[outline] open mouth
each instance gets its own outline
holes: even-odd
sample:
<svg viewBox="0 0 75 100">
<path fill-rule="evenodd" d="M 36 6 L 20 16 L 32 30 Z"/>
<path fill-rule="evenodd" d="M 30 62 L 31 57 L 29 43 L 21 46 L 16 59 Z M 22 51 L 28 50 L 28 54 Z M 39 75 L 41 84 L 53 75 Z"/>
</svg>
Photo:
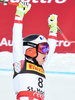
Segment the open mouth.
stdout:
<svg viewBox="0 0 75 100">
<path fill-rule="evenodd" d="M 46 58 L 47 57 L 43 57 L 44 62 Z"/>
</svg>

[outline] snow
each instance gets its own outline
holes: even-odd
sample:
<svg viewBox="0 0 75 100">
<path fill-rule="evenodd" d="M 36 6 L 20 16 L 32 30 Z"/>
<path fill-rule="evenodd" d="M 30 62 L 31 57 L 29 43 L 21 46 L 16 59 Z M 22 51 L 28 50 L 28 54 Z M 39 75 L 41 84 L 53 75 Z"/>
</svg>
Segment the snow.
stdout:
<svg viewBox="0 0 75 100">
<path fill-rule="evenodd" d="M 74 62 L 75 58 L 75 53 L 71 53 L 59 54 L 55 53 L 52 58 L 49 62 L 50 64 L 46 66 L 45 67 L 46 72 L 47 71 L 51 71 L 62 72 L 75 72 L 75 60 Z M 12 53 L 8 52 L 0 52 L 0 69 L 13 69 L 13 60 Z"/>
<path fill-rule="evenodd" d="M 49 60 L 50 66 L 45 66 L 46 76 L 47 77 L 46 84 L 46 99 L 44 100 L 75 100 L 75 54 L 73 53 L 59 54 L 55 53 L 52 58 L 50 62 Z M 1 100 L 16 100 L 15 93 L 14 95 L 13 83 L 13 79 L 12 81 L 13 75 L 13 68 L 12 63 L 13 65 L 12 53 L 8 52 L 0 52 L 0 96 Z"/>
</svg>

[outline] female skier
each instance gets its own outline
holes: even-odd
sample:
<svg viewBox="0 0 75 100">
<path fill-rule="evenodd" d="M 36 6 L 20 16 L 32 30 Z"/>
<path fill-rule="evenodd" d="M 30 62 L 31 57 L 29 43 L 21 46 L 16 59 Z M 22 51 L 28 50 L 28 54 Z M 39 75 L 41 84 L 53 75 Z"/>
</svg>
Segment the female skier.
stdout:
<svg viewBox="0 0 75 100">
<path fill-rule="evenodd" d="M 30 10 L 31 6 L 32 5 L 26 2 L 21 2 L 17 7 L 13 29 L 13 55 L 14 65 L 13 63 L 14 67 L 14 79 L 13 77 L 14 82 L 14 86 L 15 92 L 17 96 L 17 100 L 44 100 L 45 91 L 44 87 L 45 89 L 45 75 L 44 71 L 43 66 L 42 66 L 44 62 L 46 62 L 46 56 L 49 56 L 50 58 L 50 52 L 52 53 L 51 51 L 52 47 L 50 45 L 50 40 L 49 38 L 48 43 L 45 37 L 41 35 L 36 34 L 30 35 L 26 37 L 23 40 L 22 37 L 22 23 L 24 15 Z M 52 14 L 49 18 L 50 32 L 49 37 L 56 40 L 57 26 L 56 28 L 57 24 L 57 15 Z M 48 62 L 50 60 L 48 59 L 47 59 Z M 49 49 L 50 47 L 50 51 Z M 54 53 L 54 50 L 53 51 Z"/>
</svg>

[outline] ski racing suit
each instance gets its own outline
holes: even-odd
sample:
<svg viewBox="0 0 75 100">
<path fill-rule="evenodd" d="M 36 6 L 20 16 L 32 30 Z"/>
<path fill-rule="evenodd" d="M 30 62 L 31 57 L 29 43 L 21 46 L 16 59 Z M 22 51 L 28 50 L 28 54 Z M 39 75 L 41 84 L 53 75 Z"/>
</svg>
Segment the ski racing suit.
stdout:
<svg viewBox="0 0 75 100">
<path fill-rule="evenodd" d="M 13 63 L 14 72 L 14 76 L 13 80 L 14 82 L 14 86 L 15 92 L 17 96 L 17 100 L 44 100 L 45 90 L 45 77 L 46 79 L 45 74 L 44 69 L 43 69 L 45 65 L 47 68 L 47 64 L 49 64 L 50 58 L 51 56 L 54 52 L 56 46 L 56 42 L 57 34 L 55 33 L 49 33 L 49 37 L 48 41 L 50 48 L 50 50 L 46 60 L 47 60 L 44 64 L 43 66 L 38 65 L 31 61 L 25 58 L 24 52 L 23 50 L 23 46 L 22 31 L 23 24 L 22 21 L 18 20 L 21 19 L 17 16 L 15 16 L 15 19 L 13 29 L 13 57 L 14 65 Z"/>
</svg>

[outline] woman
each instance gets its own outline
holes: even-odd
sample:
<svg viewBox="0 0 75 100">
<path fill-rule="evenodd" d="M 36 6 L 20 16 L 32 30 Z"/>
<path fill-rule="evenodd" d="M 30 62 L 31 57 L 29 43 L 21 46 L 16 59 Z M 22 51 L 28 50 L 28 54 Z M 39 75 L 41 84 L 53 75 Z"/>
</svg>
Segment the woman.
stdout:
<svg viewBox="0 0 75 100">
<path fill-rule="evenodd" d="M 36 34 L 30 35 L 26 37 L 23 40 L 22 37 L 22 23 L 24 15 L 30 10 L 31 6 L 31 4 L 25 2 L 21 2 L 17 7 L 17 11 L 16 12 L 14 25 L 13 30 L 13 55 L 14 65 L 13 63 L 14 67 L 14 84 L 15 92 L 17 96 L 17 100 L 44 100 L 45 91 L 44 87 L 45 89 L 45 75 L 44 70 L 42 66 L 45 61 L 46 63 L 46 55 L 50 56 L 49 49 L 50 42 L 49 44 L 49 46 L 47 41 L 46 38 L 41 35 Z M 51 29 L 50 33 L 51 31 L 54 35 L 55 33 L 56 35 L 57 27 L 55 27 L 57 23 L 54 26 L 53 24 L 54 22 L 50 24 Z M 50 15 L 51 19 L 50 17 L 51 22 L 55 20 L 56 22 L 56 20 L 53 16 L 57 16 L 52 14 L 52 18 Z M 47 59 L 48 61 L 50 60 L 48 59 Z M 49 52 L 49 55 L 48 54 Z"/>
</svg>

